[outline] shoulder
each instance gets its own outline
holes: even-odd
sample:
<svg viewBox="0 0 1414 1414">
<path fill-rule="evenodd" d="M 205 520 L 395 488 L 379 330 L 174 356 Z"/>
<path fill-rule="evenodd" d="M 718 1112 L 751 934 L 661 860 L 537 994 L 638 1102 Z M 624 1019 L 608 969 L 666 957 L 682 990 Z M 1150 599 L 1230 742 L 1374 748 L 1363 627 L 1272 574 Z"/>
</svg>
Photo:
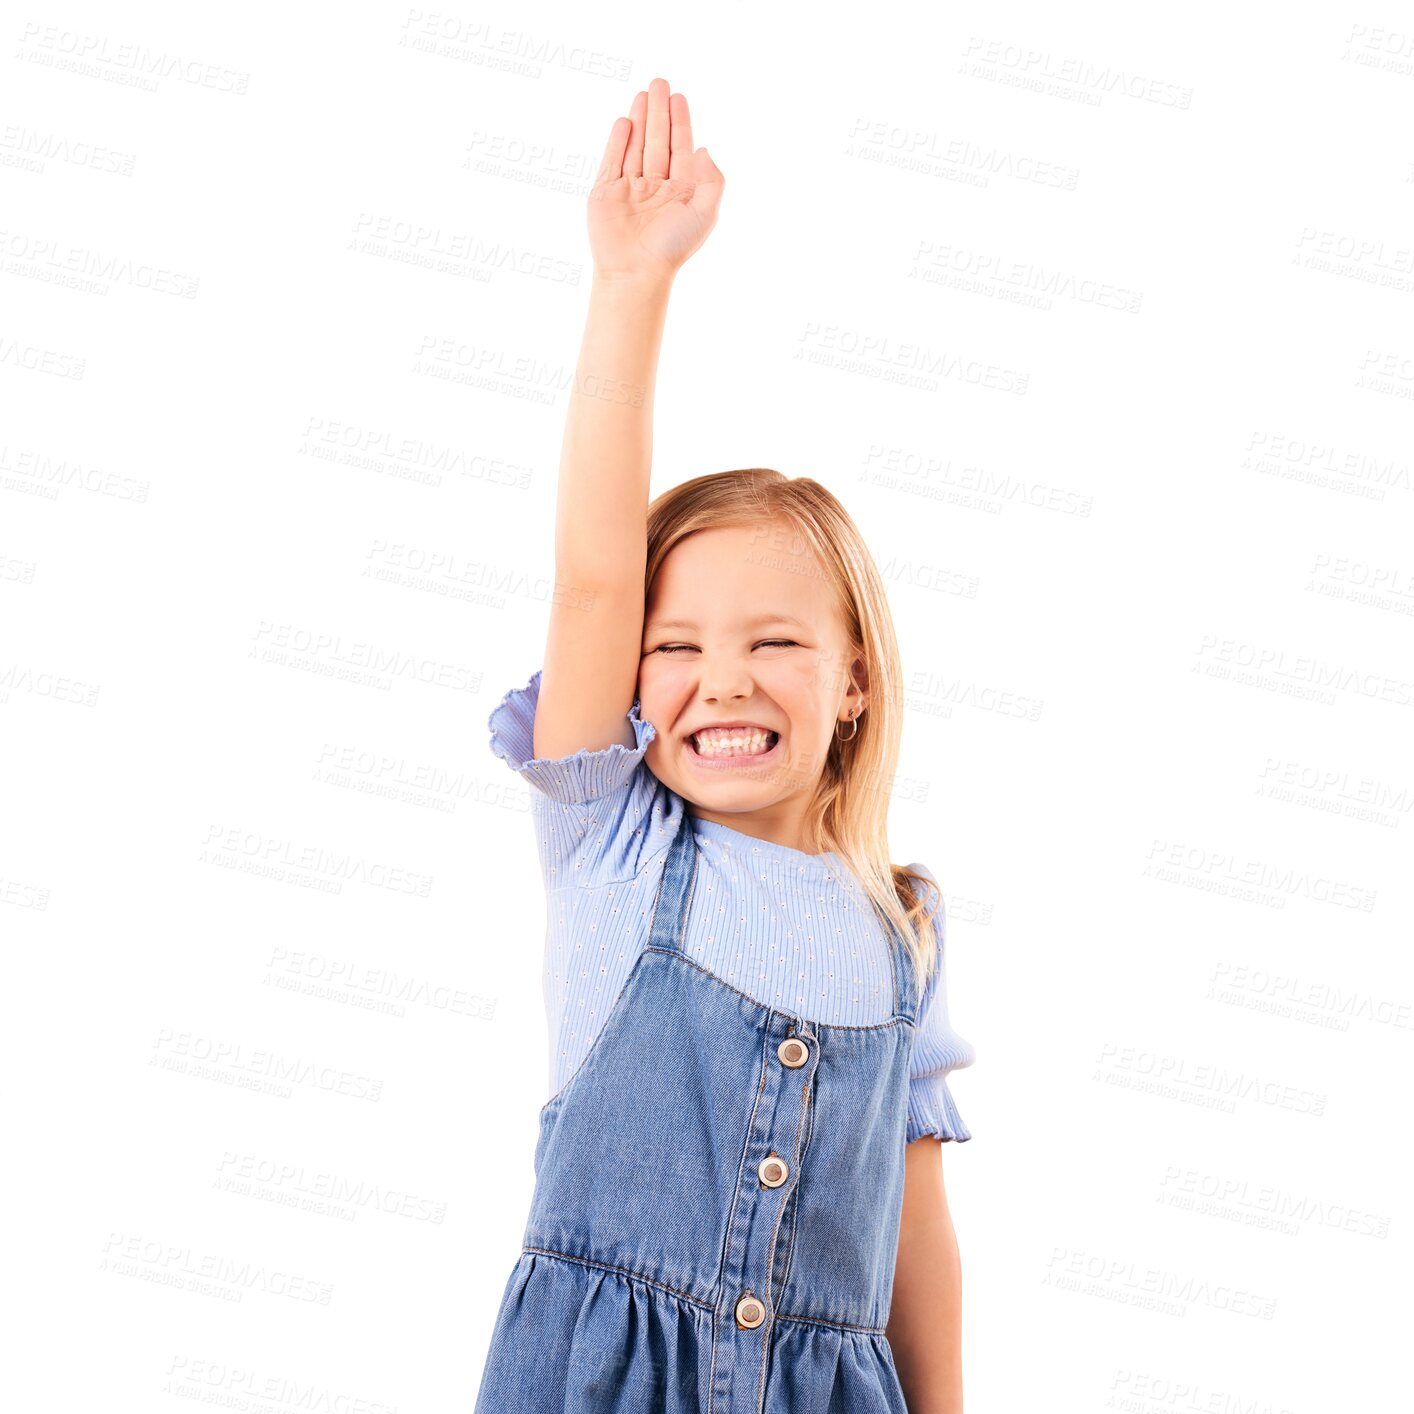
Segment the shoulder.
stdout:
<svg viewBox="0 0 1414 1414">
<path fill-rule="evenodd" d="M 944 899 L 943 887 L 934 872 L 926 865 L 920 862 L 913 862 L 901 867 L 915 898 L 924 905 L 924 916 L 928 918 L 935 928 L 939 928 L 942 922 Z"/>
<path fill-rule="evenodd" d="M 669 843 L 683 805 L 680 798 L 658 781 L 646 764 L 645 753 L 657 734 L 654 726 L 640 717 L 637 697 L 628 712 L 636 744 L 630 748 L 616 742 L 602 749 L 582 749 L 558 758 L 536 758 L 533 753 L 534 725 L 541 675 L 536 669 L 524 686 L 507 691 L 487 718 L 491 751 L 531 787 L 530 805 L 547 889 L 623 881 L 637 876 Z"/>
<path fill-rule="evenodd" d="M 632 748 L 616 742 L 602 749 L 585 748 L 558 758 L 536 758 L 533 753 L 534 725 L 542 672 L 537 668 L 524 686 L 507 691 L 486 719 L 492 752 L 544 794 L 564 804 L 584 804 L 610 792 L 627 781 L 657 735 L 654 726 L 640 717 L 637 697 L 627 713 L 636 741 Z"/>
</svg>

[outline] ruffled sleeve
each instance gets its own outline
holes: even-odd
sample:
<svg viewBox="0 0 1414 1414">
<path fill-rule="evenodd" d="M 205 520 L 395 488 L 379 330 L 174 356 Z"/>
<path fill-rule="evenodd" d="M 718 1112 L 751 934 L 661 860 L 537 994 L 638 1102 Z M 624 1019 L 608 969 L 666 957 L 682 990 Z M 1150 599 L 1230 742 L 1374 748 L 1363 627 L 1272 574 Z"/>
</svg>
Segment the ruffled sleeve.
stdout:
<svg viewBox="0 0 1414 1414">
<path fill-rule="evenodd" d="M 936 966 L 920 1001 L 910 1076 L 906 1144 L 926 1135 L 935 1135 L 943 1141 L 964 1142 L 972 1137 L 954 1101 L 948 1078 L 953 1071 L 972 1065 L 975 1059 L 975 1048 L 952 1028 L 949 1015 L 945 963 L 946 922 L 941 902 L 932 924 L 937 950 Z M 915 862 L 909 868 L 938 884 L 933 874 L 924 866 Z"/>
<path fill-rule="evenodd" d="M 647 749 L 657 734 L 652 724 L 641 719 L 636 696 L 627 714 L 636 741 L 632 749 L 618 742 L 601 749 L 584 748 L 560 758 L 537 758 L 533 756 L 534 723 L 542 670 L 535 670 L 524 687 L 508 691 L 487 718 L 491 750 L 532 787 L 530 802 L 547 888 L 570 884 L 592 885 L 633 877 L 641 866 L 646 847 L 656 844 L 665 811 L 664 790 L 643 761 Z"/>
<path fill-rule="evenodd" d="M 492 751 L 531 784 L 556 801 L 566 804 L 590 802 L 622 787 L 632 775 L 656 735 L 656 728 L 639 717 L 639 703 L 636 697 L 627 715 L 636 739 L 633 749 L 618 743 L 596 750 L 583 749 L 562 758 L 533 758 L 533 730 L 542 670 L 535 670 L 525 687 L 508 691 L 488 718 Z"/>
</svg>

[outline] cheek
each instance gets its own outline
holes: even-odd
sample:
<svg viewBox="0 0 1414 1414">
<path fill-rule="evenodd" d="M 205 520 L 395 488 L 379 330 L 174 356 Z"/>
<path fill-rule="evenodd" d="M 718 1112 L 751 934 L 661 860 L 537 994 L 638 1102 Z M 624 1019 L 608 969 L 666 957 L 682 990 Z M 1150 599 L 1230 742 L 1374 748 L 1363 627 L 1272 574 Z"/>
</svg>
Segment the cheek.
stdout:
<svg viewBox="0 0 1414 1414">
<path fill-rule="evenodd" d="M 636 691 L 640 701 L 640 715 L 654 722 L 671 726 L 681 713 L 688 698 L 688 691 L 682 680 L 681 670 L 674 667 L 669 660 L 661 658 L 645 659 L 640 667 Z"/>
<path fill-rule="evenodd" d="M 656 655 L 649 655 L 641 658 L 638 673 L 638 691 L 641 698 L 660 694 L 663 677 L 663 669 L 667 661 Z"/>
<path fill-rule="evenodd" d="M 789 665 L 776 681 L 775 690 L 779 701 L 795 716 L 814 718 L 828 713 L 826 685 L 819 665 L 813 661 L 803 661 Z"/>
</svg>

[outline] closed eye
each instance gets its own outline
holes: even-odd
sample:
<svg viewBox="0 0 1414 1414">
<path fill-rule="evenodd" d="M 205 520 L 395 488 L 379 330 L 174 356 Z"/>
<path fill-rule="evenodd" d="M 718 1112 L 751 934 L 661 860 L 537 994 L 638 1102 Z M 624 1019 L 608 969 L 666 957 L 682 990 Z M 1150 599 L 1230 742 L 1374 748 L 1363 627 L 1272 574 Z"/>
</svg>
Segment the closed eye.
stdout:
<svg viewBox="0 0 1414 1414">
<path fill-rule="evenodd" d="M 682 644 L 664 644 L 651 651 L 661 654 L 672 654 L 682 651 L 696 651 L 694 645 Z M 773 639 L 762 641 L 755 646 L 799 646 L 794 640 Z"/>
</svg>

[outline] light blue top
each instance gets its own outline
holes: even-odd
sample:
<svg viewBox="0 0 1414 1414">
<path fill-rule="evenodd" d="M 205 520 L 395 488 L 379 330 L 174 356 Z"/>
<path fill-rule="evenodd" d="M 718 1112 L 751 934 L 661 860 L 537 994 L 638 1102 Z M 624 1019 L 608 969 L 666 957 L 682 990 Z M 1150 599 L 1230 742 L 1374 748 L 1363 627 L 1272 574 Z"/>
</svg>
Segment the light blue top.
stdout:
<svg viewBox="0 0 1414 1414">
<path fill-rule="evenodd" d="M 543 984 L 549 1030 L 551 1097 L 558 1094 L 588 1054 L 647 939 L 652 906 L 685 801 L 653 776 L 643 757 L 657 730 L 640 716 L 637 697 L 628 712 L 637 746 L 616 744 L 555 759 L 533 757 L 533 724 L 541 674 L 537 669 L 524 688 L 509 690 L 488 718 L 492 751 L 530 784 L 533 823 L 547 896 L 547 929 Z M 862 886 L 834 852 L 813 855 L 744 834 L 714 821 L 692 818 L 700 869 L 683 945 L 686 955 L 751 998 L 821 1024 L 873 1026 L 893 1014 L 893 971 L 886 934 Z M 911 1069 L 906 1143 L 928 1133 L 953 1142 L 972 1138 L 951 1096 L 947 1075 L 974 1062 L 974 1048 L 949 1025 L 944 961 L 945 922 L 941 906 L 932 924 L 940 957 L 920 1005 Z M 931 872 L 915 862 L 912 868 L 937 883 Z"/>
</svg>

